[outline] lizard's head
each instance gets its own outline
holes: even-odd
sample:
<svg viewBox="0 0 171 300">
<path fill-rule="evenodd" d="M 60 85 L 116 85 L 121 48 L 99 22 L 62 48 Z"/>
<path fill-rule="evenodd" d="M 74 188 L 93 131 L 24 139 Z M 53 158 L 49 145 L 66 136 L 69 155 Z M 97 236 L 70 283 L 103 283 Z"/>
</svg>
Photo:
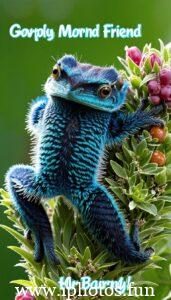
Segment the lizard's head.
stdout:
<svg viewBox="0 0 171 300">
<path fill-rule="evenodd" d="M 74 56 L 66 55 L 59 59 L 53 68 L 52 73 L 45 84 L 45 89 L 46 93 L 54 98 L 57 97 L 63 98 L 67 100 L 76 102 L 81 104 L 87 106 L 100 110 L 111 112 L 118 110 L 120 106 L 124 104 L 127 90 L 127 83 L 124 84 L 122 90 L 118 90 L 116 85 L 118 78 L 118 74 L 113 67 L 102 67 L 94 66 L 90 64 L 80 63 L 76 60 Z"/>
</svg>

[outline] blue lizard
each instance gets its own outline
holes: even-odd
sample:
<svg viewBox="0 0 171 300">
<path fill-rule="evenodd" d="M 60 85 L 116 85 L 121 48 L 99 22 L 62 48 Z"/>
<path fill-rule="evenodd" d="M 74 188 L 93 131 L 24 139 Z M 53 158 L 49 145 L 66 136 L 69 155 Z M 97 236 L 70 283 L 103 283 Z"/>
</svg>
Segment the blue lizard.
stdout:
<svg viewBox="0 0 171 300">
<path fill-rule="evenodd" d="M 161 108 L 157 107 L 147 111 L 141 107 L 134 113 L 125 114 L 120 108 L 125 104 L 128 87 L 126 80 L 121 89 L 117 88 L 118 72 L 112 67 L 100 67 L 78 62 L 73 55 L 66 55 L 57 61 L 45 85 L 46 96 L 38 97 L 32 104 L 27 119 L 27 126 L 30 132 L 37 137 L 33 165 L 16 165 L 11 167 L 7 173 L 6 178 L 7 188 L 14 203 L 25 224 L 32 233 L 35 244 L 35 261 L 41 261 L 44 256 L 52 263 L 60 263 L 55 254 L 51 226 L 45 211 L 42 205 L 42 201 L 63 194 L 78 210 L 87 229 L 97 241 L 103 245 L 116 257 L 127 263 L 141 263 L 148 260 L 152 252 L 150 248 L 143 251 L 138 243 L 138 232 L 136 227 L 132 236 L 127 231 L 124 218 L 120 211 L 114 198 L 98 180 L 98 176 L 103 155 L 106 146 L 120 143 L 125 138 L 143 128 L 153 125 L 162 125 L 162 121 L 156 116 Z"/>
</svg>

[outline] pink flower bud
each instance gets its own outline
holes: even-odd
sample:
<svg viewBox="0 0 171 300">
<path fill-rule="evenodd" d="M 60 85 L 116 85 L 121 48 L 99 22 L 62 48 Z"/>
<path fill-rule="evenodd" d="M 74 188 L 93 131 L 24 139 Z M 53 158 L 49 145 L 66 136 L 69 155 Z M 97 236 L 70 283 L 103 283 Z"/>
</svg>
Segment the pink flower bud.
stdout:
<svg viewBox="0 0 171 300">
<path fill-rule="evenodd" d="M 153 67 L 155 63 L 155 62 L 159 64 L 157 65 L 161 66 L 162 63 L 160 57 L 155 53 L 154 53 L 150 55 L 150 60 L 152 68 Z"/>
<path fill-rule="evenodd" d="M 154 95 L 158 95 L 160 92 L 160 83 L 159 83 L 155 80 L 151 80 L 150 82 L 149 80 L 148 86 L 148 90 L 150 94 Z"/>
<path fill-rule="evenodd" d="M 162 100 L 166 100 L 171 101 L 171 86 L 167 85 L 168 86 L 163 86 L 161 89 L 161 91 L 160 96 Z"/>
<path fill-rule="evenodd" d="M 151 102 L 155 105 L 159 105 L 161 101 L 160 97 L 156 95 L 155 97 L 155 95 L 151 95 L 150 98 Z"/>
<path fill-rule="evenodd" d="M 126 52 L 127 56 L 131 58 L 135 64 L 139 65 L 142 57 L 142 53 L 141 53 L 140 49 L 134 46 L 129 48 L 126 50 Z"/>
<path fill-rule="evenodd" d="M 15 300 L 36 300 L 36 298 L 35 297 L 31 295 L 29 291 L 27 291 L 27 292 L 16 295 Z"/>
<path fill-rule="evenodd" d="M 161 86 L 162 85 L 166 85 L 170 83 L 171 83 L 171 69 L 169 69 L 165 68 L 161 70 L 159 75 L 160 77 Z"/>
</svg>

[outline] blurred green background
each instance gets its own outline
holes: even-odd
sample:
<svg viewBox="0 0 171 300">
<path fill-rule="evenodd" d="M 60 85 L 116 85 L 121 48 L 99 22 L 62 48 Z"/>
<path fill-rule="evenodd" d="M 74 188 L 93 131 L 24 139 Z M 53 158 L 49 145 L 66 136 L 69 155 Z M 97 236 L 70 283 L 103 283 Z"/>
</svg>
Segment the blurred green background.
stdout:
<svg viewBox="0 0 171 300">
<path fill-rule="evenodd" d="M 50 56 L 57 58 L 66 53 L 76 54 L 79 59 L 95 64 L 103 65 L 114 64 L 119 67 L 117 56 L 124 56 L 124 46 L 138 45 L 140 48 L 147 42 L 152 42 L 154 47 L 158 47 L 158 38 L 160 38 L 166 43 L 171 42 L 171 25 L 170 21 L 171 1 L 167 0 L 162 1 L 158 0 L 128 0 L 85 0 L 9 0 L 0 0 L 0 10 L 1 14 L 0 23 L 0 39 L 1 59 L 0 78 L 1 94 L 0 117 L 0 138 L 1 142 L 0 153 L 0 180 L 2 188 L 4 183 L 4 174 L 11 165 L 18 163 L 29 163 L 29 137 L 25 130 L 25 116 L 29 106 L 29 101 L 42 93 L 42 85 L 50 73 L 54 62 Z M 93 26 L 97 23 L 103 24 L 108 23 L 119 24 L 125 27 L 135 27 L 138 23 L 142 23 L 143 33 L 142 38 L 136 39 L 60 39 L 56 38 L 51 42 L 41 40 L 35 43 L 32 39 L 12 39 L 9 35 L 9 27 L 14 23 L 18 23 L 23 27 L 40 27 L 45 23 L 50 27 L 57 29 L 59 24 L 71 24 L 76 27 L 80 27 Z M 10 237 L 0 230 L 0 299 L 14 299 L 14 287 L 8 283 L 10 280 L 19 278 L 23 272 L 18 268 L 12 266 L 17 263 L 18 257 L 11 252 L 6 247 L 14 242 Z M 2 223 L 7 222 L 1 210 L 0 217 Z"/>
</svg>

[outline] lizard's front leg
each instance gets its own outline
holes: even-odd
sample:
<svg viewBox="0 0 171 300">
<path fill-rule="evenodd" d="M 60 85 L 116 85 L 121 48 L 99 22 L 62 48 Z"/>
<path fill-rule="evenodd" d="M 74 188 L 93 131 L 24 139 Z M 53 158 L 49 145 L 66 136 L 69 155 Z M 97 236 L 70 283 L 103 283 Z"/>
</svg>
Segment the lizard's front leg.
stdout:
<svg viewBox="0 0 171 300">
<path fill-rule="evenodd" d="M 41 122 L 43 118 L 44 111 L 46 107 L 48 100 L 49 99 L 45 96 L 39 96 L 41 97 L 37 97 L 31 104 L 29 112 L 27 118 L 27 126 L 28 130 L 32 133 L 38 133 L 41 127 Z"/>
<path fill-rule="evenodd" d="M 163 111 L 163 109 L 164 109 L 162 105 L 155 107 L 150 110 L 144 110 L 146 107 L 146 101 L 143 101 L 140 107 L 136 112 L 127 114 L 123 112 L 114 113 L 111 119 L 109 126 L 106 142 L 108 144 L 114 144 L 121 143 L 123 139 L 128 137 L 128 136 L 136 133 L 141 129 L 148 128 L 146 127 L 153 126 L 159 126 L 163 127 L 164 126 L 164 122 L 158 117 L 159 113 Z"/>
<path fill-rule="evenodd" d="M 46 191 L 46 187 L 42 185 L 37 179 L 33 168 L 29 166 L 19 165 L 21 166 L 14 166 L 7 172 L 6 178 L 7 188 L 10 194 L 12 200 L 17 210 L 23 221 L 27 227 L 32 232 L 35 244 L 35 251 L 34 255 L 36 261 L 41 261 L 45 255 L 50 263 L 57 264 L 59 262 L 55 255 L 54 248 L 52 232 L 49 220 L 43 207 L 41 203 L 41 197 L 45 196 Z"/>
</svg>

